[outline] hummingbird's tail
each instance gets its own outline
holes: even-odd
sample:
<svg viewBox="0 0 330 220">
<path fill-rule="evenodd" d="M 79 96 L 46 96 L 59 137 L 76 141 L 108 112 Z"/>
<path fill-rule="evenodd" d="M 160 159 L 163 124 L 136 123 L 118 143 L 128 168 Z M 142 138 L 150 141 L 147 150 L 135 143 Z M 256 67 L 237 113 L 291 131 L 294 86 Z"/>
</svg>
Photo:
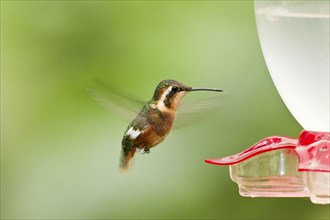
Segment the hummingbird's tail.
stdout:
<svg viewBox="0 0 330 220">
<path fill-rule="evenodd" d="M 132 148 L 131 150 L 127 152 L 127 150 L 125 153 L 124 149 L 122 150 L 120 160 L 120 170 L 124 172 L 129 170 L 129 169 L 131 165 L 131 160 L 133 157 L 135 153 L 136 149 L 137 148 Z"/>
</svg>

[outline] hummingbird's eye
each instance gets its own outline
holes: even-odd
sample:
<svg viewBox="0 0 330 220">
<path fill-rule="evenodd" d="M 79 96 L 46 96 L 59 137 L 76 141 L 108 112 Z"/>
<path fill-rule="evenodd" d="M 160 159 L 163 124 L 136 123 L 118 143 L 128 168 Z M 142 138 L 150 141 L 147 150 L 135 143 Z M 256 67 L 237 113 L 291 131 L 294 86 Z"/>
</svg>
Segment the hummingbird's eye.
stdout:
<svg viewBox="0 0 330 220">
<path fill-rule="evenodd" d="M 173 92 L 178 92 L 179 90 L 179 88 L 175 86 L 173 86 L 172 89 Z"/>
</svg>

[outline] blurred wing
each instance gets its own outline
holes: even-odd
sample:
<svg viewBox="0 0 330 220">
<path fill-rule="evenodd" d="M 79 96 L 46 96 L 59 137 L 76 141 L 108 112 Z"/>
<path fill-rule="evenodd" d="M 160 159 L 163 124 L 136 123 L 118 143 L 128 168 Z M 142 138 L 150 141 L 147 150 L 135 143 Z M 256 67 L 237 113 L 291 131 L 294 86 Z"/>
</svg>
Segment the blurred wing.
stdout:
<svg viewBox="0 0 330 220">
<path fill-rule="evenodd" d="M 189 102 L 191 103 L 185 103 L 183 102 L 179 109 L 174 125 L 175 128 L 182 128 L 193 125 L 203 120 L 209 119 L 222 109 L 222 103 L 223 97 L 213 97 L 205 99 Z"/>
<path fill-rule="evenodd" d="M 135 117 L 145 104 L 146 102 L 138 98 L 134 97 L 134 95 L 121 91 L 114 86 L 104 81 L 98 79 L 94 79 L 96 85 L 91 88 L 86 88 L 86 90 L 91 97 L 99 104 L 112 113 L 124 119 L 128 119 L 130 120 Z"/>
</svg>

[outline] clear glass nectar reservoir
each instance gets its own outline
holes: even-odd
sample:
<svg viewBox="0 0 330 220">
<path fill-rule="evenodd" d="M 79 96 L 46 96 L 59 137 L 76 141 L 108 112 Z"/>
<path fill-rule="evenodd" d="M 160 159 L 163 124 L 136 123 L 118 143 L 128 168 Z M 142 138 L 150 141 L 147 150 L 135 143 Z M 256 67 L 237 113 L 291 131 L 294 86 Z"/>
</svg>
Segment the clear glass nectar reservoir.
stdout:
<svg viewBox="0 0 330 220">
<path fill-rule="evenodd" d="M 329 114 L 330 112 L 329 69 L 329 30 L 329 23 L 330 19 L 329 10 L 329 1 L 293 1 L 255 1 L 255 13 L 259 38 L 264 57 L 268 68 L 277 89 L 279 93 L 289 110 L 305 130 L 330 132 Z"/>
</svg>

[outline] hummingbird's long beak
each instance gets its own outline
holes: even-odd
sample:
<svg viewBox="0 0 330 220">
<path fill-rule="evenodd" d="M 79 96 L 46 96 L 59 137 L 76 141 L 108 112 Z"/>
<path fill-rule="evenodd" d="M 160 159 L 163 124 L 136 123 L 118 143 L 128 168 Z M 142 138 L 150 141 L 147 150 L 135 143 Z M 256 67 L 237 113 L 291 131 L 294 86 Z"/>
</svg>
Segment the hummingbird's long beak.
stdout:
<svg viewBox="0 0 330 220">
<path fill-rule="evenodd" d="M 223 92 L 223 90 L 215 88 L 191 88 L 190 92 L 191 91 L 210 91 L 219 92 Z"/>
</svg>

